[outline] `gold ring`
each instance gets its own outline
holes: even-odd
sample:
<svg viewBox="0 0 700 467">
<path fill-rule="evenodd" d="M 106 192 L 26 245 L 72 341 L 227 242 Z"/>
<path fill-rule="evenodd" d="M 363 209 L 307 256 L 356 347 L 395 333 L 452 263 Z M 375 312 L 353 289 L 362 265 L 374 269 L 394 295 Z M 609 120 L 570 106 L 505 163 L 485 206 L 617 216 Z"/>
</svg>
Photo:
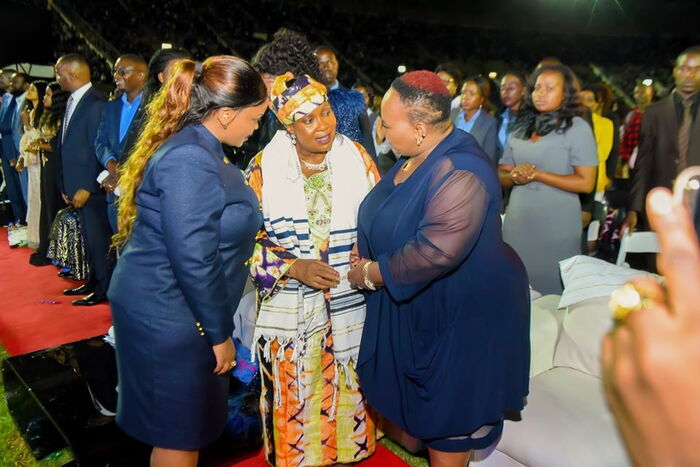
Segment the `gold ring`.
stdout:
<svg viewBox="0 0 700 467">
<path fill-rule="evenodd" d="M 633 284 L 627 283 L 622 287 L 614 291 L 610 296 L 609 306 L 616 324 L 621 324 L 632 312 L 637 311 L 645 307 L 649 303 L 649 299 L 641 294 L 637 288 Z"/>
<path fill-rule="evenodd" d="M 232 361 L 231 363 L 231 367 L 235 367 L 236 365 L 236 361 Z"/>
</svg>

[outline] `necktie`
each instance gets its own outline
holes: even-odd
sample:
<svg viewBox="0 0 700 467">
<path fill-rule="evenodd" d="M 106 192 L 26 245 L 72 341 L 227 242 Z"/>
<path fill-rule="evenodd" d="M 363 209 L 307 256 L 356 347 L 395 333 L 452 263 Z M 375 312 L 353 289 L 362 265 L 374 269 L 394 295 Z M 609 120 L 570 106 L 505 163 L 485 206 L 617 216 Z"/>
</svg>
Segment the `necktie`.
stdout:
<svg viewBox="0 0 700 467">
<path fill-rule="evenodd" d="M 73 107 L 74 97 L 71 95 L 68 100 L 66 107 L 65 117 L 64 120 L 63 131 L 61 137 L 61 142 L 63 142 L 70 120 L 73 109 Z"/>
<path fill-rule="evenodd" d="M 683 115 L 680 127 L 679 128 L 678 140 L 679 146 L 679 153 L 678 170 L 679 172 L 686 168 L 687 164 L 687 154 L 689 146 L 692 121 L 692 116 L 691 111 L 692 101 L 688 99 L 683 101 Z"/>
</svg>

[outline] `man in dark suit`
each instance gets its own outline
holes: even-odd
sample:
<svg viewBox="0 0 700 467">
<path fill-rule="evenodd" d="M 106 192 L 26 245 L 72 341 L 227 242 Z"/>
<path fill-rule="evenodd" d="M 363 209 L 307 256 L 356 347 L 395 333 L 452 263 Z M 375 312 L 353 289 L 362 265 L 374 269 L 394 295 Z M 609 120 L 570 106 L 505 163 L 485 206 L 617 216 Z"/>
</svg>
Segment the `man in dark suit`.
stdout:
<svg viewBox="0 0 700 467">
<path fill-rule="evenodd" d="M 622 227 L 632 233 L 643 218 L 646 197 L 649 191 L 656 187 L 672 188 L 673 181 L 684 168 L 694 165 L 700 165 L 700 121 L 697 117 L 700 98 L 700 44 L 684 50 L 677 58 L 673 74 L 676 87 L 669 96 L 650 106 L 645 113 L 642 122 L 637 159 L 632 175 L 632 180 L 628 203 L 628 213 Z"/>
<path fill-rule="evenodd" d="M 86 60 L 78 54 L 68 54 L 58 60 L 55 67 L 57 81 L 62 89 L 71 93 L 66 106 L 66 110 L 59 133 L 59 148 L 60 155 L 57 159 L 58 184 L 65 202 L 75 207 L 79 214 L 86 243 L 92 272 L 90 280 L 84 286 L 64 290 L 65 295 L 87 295 L 80 299 L 73 301 L 74 306 L 88 306 L 104 302 L 111 275 L 111 267 L 107 257 L 109 250 L 111 231 L 107 216 L 105 195 L 96 180 L 103 169 L 95 153 L 95 141 L 105 103 L 104 97 L 92 87 L 90 80 L 90 69 Z"/>
<path fill-rule="evenodd" d="M 117 197 L 114 193 L 118 180 L 118 168 L 125 159 L 124 146 L 128 134 L 135 121 L 142 104 L 142 96 L 148 74 L 147 64 L 143 58 L 136 55 L 128 54 L 120 57 L 116 62 L 114 68 L 114 79 L 119 96 L 105 105 L 95 143 L 95 151 L 100 163 L 108 172 L 109 176 L 102 181 L 101 186 L 107 193 L 107 209 L 109 222 L 113 233 L 117 232 L 117 211 L 115 205 Z"/>
<path fill-rule="evenodd" d="M 15 167 L 19 155 L 15 142 L 16 120 L 18 120 L 18 105 L 17 98 L 27 89 L 18 89 L 13 85 L 12 78 L 15 72 L 10 70 L 3 70 L 0 76 L 0 86 L 3 93 L 2 107 L 0 107 L 0 153 L 6 186 L 6 193 L 11 205 L 15 219 L 23 223 L 26 219 L 27 206 L 22 193 L 21 178 Z"/>
</svg>

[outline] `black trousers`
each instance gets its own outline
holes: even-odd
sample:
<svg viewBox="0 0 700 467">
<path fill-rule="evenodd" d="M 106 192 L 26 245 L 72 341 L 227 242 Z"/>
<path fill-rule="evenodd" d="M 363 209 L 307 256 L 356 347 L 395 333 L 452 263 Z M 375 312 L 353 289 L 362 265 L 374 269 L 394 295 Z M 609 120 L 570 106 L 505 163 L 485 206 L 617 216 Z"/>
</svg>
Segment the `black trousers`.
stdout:
<svg viewBox="0 0 700 467">
<path fill-rule="evenodd" d="M 104 193 L 92 193 L 86 205 L 78 211 L 92 271 L 91 281 L 94 285 L 94 290 L 97 295 L 106 295 L 115 262 L 110 248 L 111 236 L 111 228 L 108 220 L 106 198 Z"/>
<path fill-rule="evenodd" d="M 46 162 L 42 164 L 41 171 L 41 206 L 39 232 L 40 243 L 36 253 L 45 258 L 49 245 L 49 234 L 51 226 L 59 210 L 66 206 L 62 199 L 61 194 L 56 182 L 57 177 L 56 160 L 56 155 L 53 153 L 47 153 Z"/>
</svg>

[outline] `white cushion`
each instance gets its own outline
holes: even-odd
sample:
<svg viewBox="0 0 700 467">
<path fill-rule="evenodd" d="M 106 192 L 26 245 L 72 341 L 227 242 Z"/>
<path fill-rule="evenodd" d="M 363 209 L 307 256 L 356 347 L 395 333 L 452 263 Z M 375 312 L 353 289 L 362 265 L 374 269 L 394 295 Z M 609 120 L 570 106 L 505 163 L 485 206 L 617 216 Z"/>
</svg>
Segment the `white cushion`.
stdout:
<svg viewBox="0 0 700 467">
<path fill-rule="evenodd" d="M 559 337 L 559 341 L 555 351 L 553 365 L 557 367 L 566 367 L 575 369 L 598 378 L 602 377 L 601 360 L 601 348 L 603 336 L 611 329 L 613 322 L 608 303 L 609 299 L 605 297 L 591 299 L 569 306 L 563 321 L 563 329 Z"/>
<path fill-rule="evenodd" d="M 553 295 L 548 295 L 531 302 L 530 346 L 531 350 L 530 377 L 531 377 L 551 369 L 553 365 L 555 350 L 562 326 L 561 325 L 563 312 L 556 309 L 559 300 L 559 296 Z"/>
<path fill-rule="evenodd" d="M 468 466 L 487 467 L 527 467 L 513 459 L 507 455 L 497 450 L 497 449 L 490 448 L 483 450 L 475 451 L 472 453 L 472 457 Z"/>
<path fill-rule="evenodd" d="M 528 403 L 522 414 L 522 421 L 505 423 L 503 436 L 495 449 L 527 467 L 622 467 L 631 465 L 611 414 L 608 410 L 604 398 L 601 380 L 568 368 L 555 368 L 532 379 Z"/>
<path fill-rule="evenodd" d="M 559 306 L 561 308 L 593 298 L 604 297 L 609 297 L 612 292 L 633 278 L 647 276 L 660 277 L 647 272 L 614 265 L 603 260 L 583 255 L 578 255 L 573 257 L 560 261 L 560 270 L 564 288 Z"/>
</svg>

